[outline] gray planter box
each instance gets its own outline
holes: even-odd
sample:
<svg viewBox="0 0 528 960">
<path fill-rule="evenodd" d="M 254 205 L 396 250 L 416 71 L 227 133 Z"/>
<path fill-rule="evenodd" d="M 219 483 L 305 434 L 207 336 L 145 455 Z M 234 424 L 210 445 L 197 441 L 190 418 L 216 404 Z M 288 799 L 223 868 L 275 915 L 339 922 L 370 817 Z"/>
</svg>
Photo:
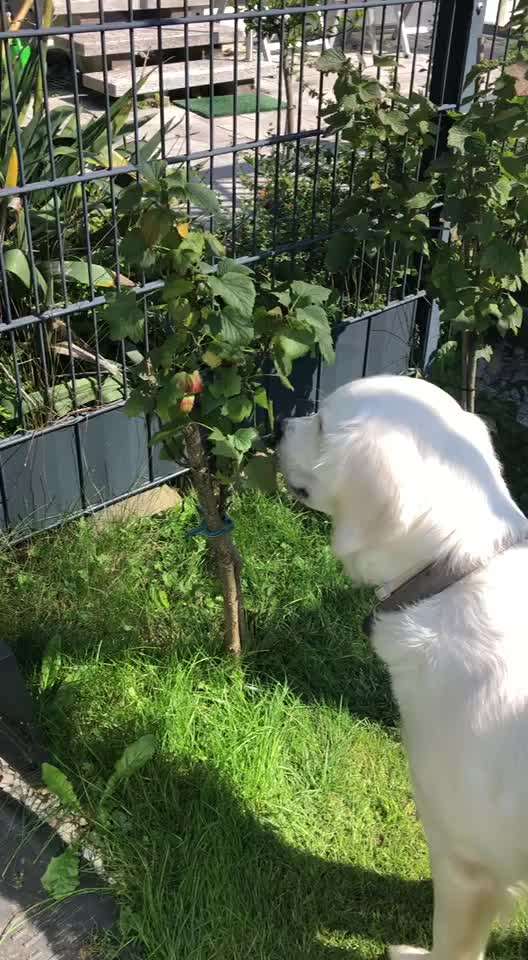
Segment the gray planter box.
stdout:
<svg viewBox="0 0 528 960">
<path fill-rule="evenodd" d="M 20 439 L 13 438 L 0 445 L 0 466 L 7 503 L 1 517 L 2 528 L 8 526 L 17 538 L 34 531 L 48 528 L 81 512 L 88 512 L 181 473 L 183 469 L 177 464 L 161 460 L 159 447 L 149 447 L 147 425 L 143 418 L 129 419 L 121 406 L 47 429 Z"/>
<path fill-rule="evenodd" d="M 183 473 L 184 469 L 176 463 L 161 460 L 159 446 L 150 447 L 146 421 L 142 418 L 129 419 L 120 405 L 63 423 L 27 436 L 14 437 L 0 444 L 0 474 L 6 499 L 0 514 L 0 529 L 9 529 L 18 540 L 35 531 L 49 528 L 79 514 L 90 512 Z M 409 365 L 410 347 L 415 322 L 416 300 L 384 310 L 367 318 L 343 322 L 336 337 L 336 364 L 329 366 L 307 357 L 295 366 L 294 391 L 288 391 L 275 381 L 272 390 L 275 410 L 283 416 L 304 415 L 313 411 L 317 401 L 345 383 L 365 375 L 384 373 L 403 373 Z"/>
</svg>

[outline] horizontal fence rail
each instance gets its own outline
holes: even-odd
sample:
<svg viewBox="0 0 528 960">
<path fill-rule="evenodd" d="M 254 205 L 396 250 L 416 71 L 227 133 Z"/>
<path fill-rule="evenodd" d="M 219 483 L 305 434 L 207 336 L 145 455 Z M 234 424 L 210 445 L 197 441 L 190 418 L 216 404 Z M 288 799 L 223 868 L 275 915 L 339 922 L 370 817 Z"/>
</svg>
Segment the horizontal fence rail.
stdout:
<svg viewBox="0 0 528 960">
<path fill-rule="evenodd" d="M 510 32 L 499 24 L 500 10 L 489 25 L 467 0 L 363 0 L 270 7 L 234 0 L 230 6 L 194 0 L 157 0 L 135 6 L 134 0 L 56 0 L 52 18 L 47 0 L 37 0 L 33 12 L 13 32 L 19 6 L 0 0 L 0 48 L 2 52 L 0 140 L 4 148 L 0 186 L 0 521 L 5 530 L 29 531 L 53 526 L 63 516 L 88 512 L 182 474 L 179 465 L 163 461 L 149 443 L 157 425 L 148 418 L 128 421 L 123 411 L 138 358 L 133 343 L 110 341 L 103 313 L 108 291 L 134 287 L 145 318 L 143 352 L 153 345 L 165 324 L 157 298 L 164 282 L 146 269 L 130 278 L 119 229 L 119 200 L 126 185 L 142 179 L 152 163 L 161 160 L 212 187 L 220 198 L 220 212 L 207 220 L 233 256 L 273 282 L 294 274 L 327 282 L 325 246 L 333 231 L 336 205 L 353 193 L 355 156 L 337 134 L 329 135 L 321 112 L 331 95 L 333 79 L 315 71 L 314 60 L 330 47 L 344 52 L 358 68 L 403 94 L 425 93 L 445 112 L 459 101 L 465 69 L 480 56 L 506 56 Z M 302 372 L 293 397 L 277 400 L 289 409 L 313 405 L 339 381 L 383 370 L 404 371 L 425 345 L 429 304 L 422 293 L 420 264 L 402 257 L 396 248 L 389 252 L 364 250 L 351 282 L 342 293 L 347 322 L 337 332 L 337 365 L 332 374 L 317 360 Z M 394 59 L 390 67 L 380 66 L 376 58 L 389 54 Z M 441 122 L 436 150 L 441 149 L 447 125 Z"/>
</svg>

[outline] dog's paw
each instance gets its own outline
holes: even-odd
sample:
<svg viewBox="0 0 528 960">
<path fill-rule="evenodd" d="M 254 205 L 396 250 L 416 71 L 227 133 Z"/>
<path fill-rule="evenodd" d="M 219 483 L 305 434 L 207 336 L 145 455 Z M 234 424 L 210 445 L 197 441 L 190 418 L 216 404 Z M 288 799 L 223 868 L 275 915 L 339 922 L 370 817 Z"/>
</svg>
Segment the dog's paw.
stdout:
<svg viewBox="0 0 528 960">
<path fill-rule="evenodd" d="M 389 946 L 388 951 L 390 960 L 414 960 L 414 958 L 430 956 L 429 951 L 421 948 L 403 945 L 397 946 Z"/>
</svg>

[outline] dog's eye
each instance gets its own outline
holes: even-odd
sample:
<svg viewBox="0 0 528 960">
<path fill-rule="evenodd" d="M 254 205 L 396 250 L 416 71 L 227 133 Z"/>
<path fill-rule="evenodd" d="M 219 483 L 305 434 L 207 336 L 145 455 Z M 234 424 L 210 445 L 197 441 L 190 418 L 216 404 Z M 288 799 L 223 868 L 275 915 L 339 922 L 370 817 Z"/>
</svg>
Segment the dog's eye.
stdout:
<svg viewBox="0 0 528 960">
<path fill-rule="evenodd" d="M 306 488 L 302 487 L 298 487 L 292 486 L 291 489 L 295 496 L 299 499 L 308 499 L 309 493 Z"/>
</svg>

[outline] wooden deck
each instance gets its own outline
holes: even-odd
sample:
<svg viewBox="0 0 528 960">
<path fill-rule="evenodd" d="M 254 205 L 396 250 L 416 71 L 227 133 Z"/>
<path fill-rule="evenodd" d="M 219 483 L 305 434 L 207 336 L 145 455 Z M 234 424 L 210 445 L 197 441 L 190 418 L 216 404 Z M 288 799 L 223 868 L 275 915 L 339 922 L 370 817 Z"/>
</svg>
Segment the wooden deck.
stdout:
<svg viewBox="0 0 528 960">
<path fill-rule="evenodd" d="M 187 67 L 188 88 L 210 87 L 212 77 L 212 85 L 232 84 L 236 81 L 253 81 L 257 73 L 256 61 L 239 60 L 235 77 L 235 65 L 233 60 L 220 56 L 210 64 L 208 59 L 188 62 Z M 108 94 L 115 99 L 125 94 L 132 88 L 132 76 L 130 64 L 115 66 L 107 75 Z M 186 90 L 186 63 L 182 62 L 173 64 L 165 62 L 163 66 L 163 86 L 165 92 L 182 91 Z M 146 77 L 141 87 L 140 95 L 160 93 L 159 68 L 154 66 L 144 70 L 136 69 L 137 82 L 142 75 Z M 105 93 L 105 77 L 102 71 L 83 74 L 82 79 L 84 86 L 99 93 Z M 261 65 L 261 77 L 275 73 L 275 67 L 266 68 Z"/>
</svg>

